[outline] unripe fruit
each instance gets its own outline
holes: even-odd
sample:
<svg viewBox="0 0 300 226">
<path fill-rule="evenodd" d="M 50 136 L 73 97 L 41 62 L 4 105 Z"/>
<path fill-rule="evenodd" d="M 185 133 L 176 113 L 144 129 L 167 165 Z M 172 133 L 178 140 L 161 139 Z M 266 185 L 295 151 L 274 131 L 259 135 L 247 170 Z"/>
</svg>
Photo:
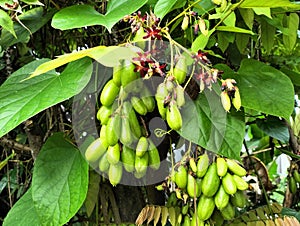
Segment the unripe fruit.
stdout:
<svg viewBox="0 0 300 226">
<path fill-rule="evenodd" d="M 220 184 L 220 180 L 217 174 L 217 168 L 216 163 L 212 163 L 209 167 L 202 181 L 202 183 L 201 190 L 204 195 L 208 197 L 212 197 L 218 190 Z"/>
<path fill-rule="evenodd" d="M 222 0 L 212 0 L 213 3 L 217 5 L 220 5 L 222 2 Z"/>
<path fill-rule="evenodd" d="M 115 84 L 120 87 L 121 85 L 122 70 L 123 68 L 123 62 L 119 65 L 114 67 L 113 70 L 113 78 L 112 78 Z"/>
<path fill-rule="evenodd" d="M 151 96 L 145 96 L 147 97 L 142 97 L 141 99 L 145 106 L 146 106 L 147 112 L 152 112 L 154 110 L 155 106 L 155 102 L 153 97 Z"/>
<path fill-rule="evenodd" d="M 221 102 L 223 107 L 225 111 L 229 112 L 229 111 L 231 107 L 231 102 L 228 94 L 227 91 L 222 91 L 220 95 L 221 97 Z"/>
<path fill-rule="evenodd" d="M 230 220 L 234 218 L 235 214 L 235 209 L 233 205 L 229 202 L 226 207 L 221 210 L 220 211 L 222 215 L 225 220 Z"/>
<path fill-rule="evenodd" d="M 189 163 L 190 168 L 195 174 L 197 171 L 197 166 L 194 158 L 190 158 Z"/>
<path fill-rule="evenodd" d="M 204 153 L 204 154 L 200 156 L 198 161 L 197 164 L 197 177 L 201 178 L 202 177 L 205 175 L 209 166 L 209 159 L 207 153 Z"/>
<path fill-rule="evenodd" d="M 247 171 L 234 160 L 230 159 L 226 159 L 227 164 L 230 171 L 235 174 L 241 177 L 245 176 L 247 172 Z"/>
<path fill-rule="evenodd" d="M 117 144 L 120 134 L 121 128 L 121 119 L 119 114 L 116 114 L 110 118 L 107 124 L 106 129 L 106 137 L 108 145 L 113 146 L 116 144 Z"/>
<path fill-rule="evenodd" d="M 292 177 L 290 177 L 288 178 L 289 182 L 289 189 L 292 194 L 296 194 L 297 191 L 297 187 L 295 179 Z"/>
<path fill-rule="evenodd" d="M 97 116 L 96 116 L 99 121 L 100 121 L 102 125 L 106 125 L 112 113 L 112 106 L 106 106 L 102 105 L 99 109 L 97 113 Z"/>
<path fill-rule="evenodd" d="M 107 148 L 106 144 L 99 138 L 98 138 L 91 143 L 86 150 L 85 154 L 86 160 L 90 162 L 94 162 L 96 161 L 106 152 Z"/>
<path fill-rule="evenodd" d="M 149 157 L 147 152 L 141 157 L 140 157 L 136 155 L 135 160 L 135 169 L 138 174 L 144 175 L 146 173 L 148 165 Z"/>
<path fill-rule="evenodd" d="M 178 85 L 176 88 L 176 103 L 179 108 L 183 106 L 185 103 L 185 101 L 184 90 L 182 86 Z"/>
<path fill-rule="evenodd" d="M 300 183 L 300 174 L 299 174 L 297 169 L 295 169 L 293 173 L 293 176 L 296 182 L 299 183 Z"/>
<path fill-rule="evenodd" d="M 185 15 L 182 22 L 181 26 L 182 30 L 186 30 L 188 28 L 189 22 L 189 16 Z"/>
<path fill-rule="evenodd" d="M 147 109 L 145 105 L 141 99 L 135 96 L 134 95 L 131 99 L 131 102 L 132 106 L 137 113 L 141 115 L 146 115 L 147 111 Z"/>
<path fill-rule="evenodd" d="M 166 115 L 167 109 L 164 105 L 164 101 L 165 100 L 156 98 L 157 104 L 158 109 L 160 114 L 162 118 L 163 119 L 165 120 L 166 119 Z"/>
<path fill-rule="evenodd" d="M 199 197 L 201 192 L 201 188 L 200 187 L 201 183 L 197 182 L 195 178 L 190 174 L 188 172 L 187 187 L 187 192 L 189 196 L 190 197 L 192 198 Z"/>
<path fill-rule="evenodd" d="M 199 214 L 194 214 L 192 218 L 191 223 L 190 225 L 193 226 L 204 226 L 204 221 L 200 220 L 199 216 L 197 215 Z"/>
<path fill-rule="evenodd" d="M 181 56 L 175 66 L 174 71 L 173 69 L 173 74 L 179 84 L 181 84 L 185 81 L 187 73 L 187 65 L 186 58 L 183 56 Z"/>
<path fill-rule="evenodd" d="M 100 101 L 102 104 L 103 105 L 108 106 L 112 105 L 116 98 L 119 93 L 120 89 L 113 81 L 114 80 L 109 80 L 104 87 L 100 95 Z"/>
<path fill-rule="evenodd" d="M 156 99 L 164 100 L 169 93 L 165 83 L 160 83 L 157 88 L 157 90 L 155 96 Z"/>
<path fill-rule="evenodd" d="M 129 122 L 130 124 L 131 130 L 135 136 L 134 138 L 140 138 L 141 134 L 141 128 L 138 121 L 136 114 L 130 103 L 128 101 L 124 101 L 126 102 L 123 102 L 123 111 L 124 115 L 128 117 L 129 118 Z"/>
<path fill-rule="evenodd" d="M 109 146 L 107 150 L 107 159 L 110 164 L 117 164 L 119 162 L 120 158 L 120 147 L 118 143 L 117 144 L 113 146 Z"/>
<path fill-rule="evenodd" d="M 149 159 L 149 165 L 152 169 L 157 170 L 159 169 L 160 165 L 160 157 L 159 152 L 155 145 L 154 144 L 151 140 L 150 138 L 148 141 L 149 145 L 148 149 Z"/>
<path fill-rule="evenodd" d="M 102 172 L 107 172 L 109 170 L 110 164 L 107 159 L 107 152 L 100 158 L 99 163 L 99 170 Z"/>
<path fill-rule="evenodd" d="M 139 75 L 137 72 L 134 72 L 135 67 L 133 63 L 131 61 L 127 60 L 125 60 L 123 64 L 123 66 L 121 78 L 121 85 L 126 88 L 127 85 L 137 79 L 138 79 Z"/>
<path fill-rule="evenodd" d="M 140 138 L 137 144 L 136 149 L 136 154 L 138 157 L 142 157 L 148 149 L 149 144 L 147 138 L 143 137 L 140 137 Z"/>
<path fill-rule="evenodd" d="M 123 144 L 123 148 L 121 154 L 121 160 L 123 164 L 124 168 L 127 172 L 133 172 L 135 168 L 135 151 L 130 148 L 124 145 Z"/>
<path fill-rule="evenodd" d="M 188 213 L 189 205 L 188 203 L 186 204 L 183 206 L 182 207 L 181 212 L 184 216 L 185 215 Z"/>
<path fill-rule="evenodd" d="M 123 170 L 121 162 L 120 162 L 116 164 L 111 164 L 109 168 L 109 172 L 108 175 L 110 183 L 114 186 L 116 186 L 121 180 L 122 176 L 122 172 Z"/>
<path fill-rule="evenodd" d="M 182 119 L 181 114 L 176 104 L 170 104 L 169 110 L 167 110 L 166 115 L 166 119 L 168 124 L 170 128 L 174 130 L 178 130 L 181 129 L 182 125 Z"/>
<path fill-rule="evenodd" d="M 240 190 L 238 191 L 232 196 L 231 196 L 230 200 L 233 205 L 237 207 L 244 208 L 246 204 L 246 199 L 244 194 L 243 191 Z"/>
<path fill-rule="evenodd" d="M 197 214 L 198 212 L 199 219 L 204 221 L 210 218 L 214 210 L 215 206 L 215 205 L 213 197 L 208 197 L 204 195 L 203 194 L 200 198 L 200 199 L 197 206 Z"/>
<path fill-rule="evenodd" d="M 236 175 L 233 175 L 233 178 L 238 190 L 244 190 L 248 189 L 249 186 L 247 182 L 242 178 Z"/>
<path fill-rule="evenodd" d="M 185 189 L 187 185 L 187 178 L 188 174 L 186 168 L 182 165 L 180 165 L 177 172 L 175 172 L 175 182 L 178 187 L 182 189 Z"/>
<path fill-rule="evenodd" d="M 191 221 L 189 217 L 190 216 L 185 215 L 184 218 L 183 226 L 191 226 Z"/>
<path fill-rule="evenodd" d="M 218 176 L 222 177 L 226 175 L 228 166 L 227 165 L 227 164 L 224 158 L 218 157 L 216 161 L 217 167 L 217 172 Z"/>
<path fill-rule="evenodd" d="M 219 189 L 214 198 L 215 204 L 218 209 L 222 209 L 227 206 L 230 197 L 229 196 L 225 191 L 222 185 L 221 185 Z"/>
<path fill-rule="evenodd" d="M 215 210 L 211 217 L 212 222 L 214 222 L 214 226 L 223 226 L 224 220 L 223 216 L 222 216 L 220 212 L 221 211 Z"/>
<path fill-rule="evenodd" d="M 132 143 L 133 139 L 131 130 L 130 125 L 129 119 L 128 119 L 127 116 L 126 116 L 122 118 L 121 127 L 120 142 L 121 140 L 122 144 L 130 146 L 129 145 Z"/>
<path fill-rule="evenodd" d="M 223 187 L 227 194 L 232 195 L 236 193 L 237 189 L 235 182 L 231 174 L 229 173 L 227 173 L 222 179 L 222 183 Z"/>
<path fill-rule="evenodd" d="M 237 109 L 235 110 L 239 110 L 241 106 L 241 99 L 240 95 L 239 90 L 236 86 L 235 88 L 234 98 L 233 96 L 232 100 L 232 102 L 233 106 Z"/>
</svg>

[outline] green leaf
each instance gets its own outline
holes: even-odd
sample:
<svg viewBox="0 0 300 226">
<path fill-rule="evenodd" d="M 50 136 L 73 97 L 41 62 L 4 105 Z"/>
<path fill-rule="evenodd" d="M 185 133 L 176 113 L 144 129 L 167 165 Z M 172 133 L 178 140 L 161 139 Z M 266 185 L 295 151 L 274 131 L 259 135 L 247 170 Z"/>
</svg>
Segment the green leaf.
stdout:
<svg viewBox="0 0 300 226">
<path fill-rule="evenodd" d="M 294 90 L 293 85 L 290 79 L 284 74 L 280 71 L 261 62 L 251 59 L 244 59 L 241 64 L 240 68 L 238 71 L 237 75 L 231 76 L 237 81 L 237 85 L 239 88 L 241 96 L 242 106 L 268 114 L 288 119 L 293 111 L 294 105 Z"/>
<path fill-rule="evenodd" d="M 30 5 L 38 5 L 43 6 L 45 5 L 37 0 L 22 0 L 22 2 L 24 2 Z"/>
<path fill-rule="evenodd" d="M 51 61 L 45 63 L 37 67 L 35 71 L 31 74 L 29 78 L 32 78 L 39 75 L 47 72 L 51 70 L 59 67 L 70 62 L 86 57 L 92 58 L 105 66 L 110 67 L 117 66 L 120 59 L 130 59 L 136 55 L 133 49 L 129 47 L 111 46 L 108 47 L 104 46 L 99 46 L 81 51 L 62 55 L 55 59 Z"/>
<path fill-rule="evenodd" d="M 268 23 L 266 20 L 262 19 L 261 22 L 261 35 L 262 45 L 265 49 L 267 54 L 271 51 L 274 44 L 275 38 L 276 28 Z"/>
<path fill-rule="evenodd" d="M 34 226 L 40 226 L 41 224 L 32 200 L 32 190 L 31 188 L 27 190 L 27 191 L 17 202 L 8 213 L 4 220 L 3 225 L 4 226 L 18 225 L 19 226 L 29 226 L 27 225 Z"/>
<path fill-rule="evenodd" d="M 26 65 L 11 75 L 0 88 L 0 138 L 25 120 L 46 109 L 47 108 L 65 100 L 79 93 L 86 85 L 90 79 L 92 71 L 91 59 L 82 59 L 68 64 L 64 71 L 59 75 L 54 71 L 49 72 L 46 74 L 21 82 L 23 80 L 28 77 L 37 66 L 47 61 L 45 59 L 32 62 Z"/>
<path fill-rule="evenodd" d="M 279 69 L 284 73 L 291 79 L 292 83 L 296 86 L 300 86 L 300 73 L 296 72 L 292 70 L 291 70 L 285 66 L 284 66 L 281 68 Z"/>
<path fill-rule="evenodd" d="M 293 209 L 285 207 L 283 207 L 281 213 L 283 215 L 290 216 L 294 216 L 299 222 L 300 220 L 300 213 L 297 211 Z"/>
<path fill-rule="evenodd" d="M 250 8 L 261 7 L 278 8 L 278 7 L 289 8 L 295 9 L 295 10 L 300 8 L 300 6 L 299 4 L 295 4 L 291 2 L 288 0 L 270 0 L 266 1 L 248 0 L 244 0 L 239 6 L 239 8 Z"/>
<path fill-rule="evenodd" d="M 206 35 L 206 36 L 201 33 L 193 42 L 191 48 L 191 49 L 193 52 L 197 52 L 199 50 L 204 50 L 209 40 L 210 35 L 215 31 L 213 30 L 209 30 L 208 35 Z"/>
<path fill-rule="evenodd" d="M 283 42 L 285 47 L 290 51 L 293 49 L 296 43 L 298 35 L 297 34 L 299 23 L 299 17 L 297 13 L 290 13 L 289 15 L 285 15 L 287 24 L 287 27 L 289 31 L 289 35 L 283 35 Z"/>
<path fill-rule="evenodd" d="M 277 117 L 271 116 L 270 116 L 265 119 L 257 119 L 257 121 L 256 122 L 258 127 L 266 134 L 280 141 L 284 142 L 288 142 L 289 138 L 289 134 L 287 126 L 285 122 Z"/>
<path fill-rule="evenodd" d="M 125 16 L 130 14 L 134 12 L 143 6 L 148 0 L 135 1 L 129 0 L 118 1 L 120 0 L 113 0 L 108 2 L 107 11 L 105 15 L 101 14 L 95 10 L 93 6 L 87 5 L 75 5 L 65 8 L 61 10 L 55 14 L 52 20 L 52 25 L 54 28 L 64 30 L 96 25 L 101 25 L 105 26 L 110 33 L 113 26 L 118 22 Z"/>
<path fill-rule="evenodd" d="M 90 217 L 94 209 L 96 204 L 98 201 L 98 199 L 94 197 L 98 197 L 100 181 L 100 175 L 93 170 L 92 169 L 89 173 L 89 182 L 87 195 L 85 201 L 85 205 L 87 216 Z"/>
<path fill-rule="evenodd" d="M 246 34 L 238 33 L 236 35 L 236 45 L 240 53 L 245 55 L 247 52 L 246 50 L 248 45 L 250 36 Z"/>
<path fill-rule="evenodd" d="M 235 27 L 236 20 L 236 16 L 234 12 L 232 12 L 232 14 L 231 12 L 227 18 L 226 16 L 226 18 L 223 22 L 226 26 L 230 26 Z"/>
<path fill-rule="evenodd" d="M 56 133 L 50 137 L 43 146 L 35 162 L 32 181 L 32 197 L 35 208 L 42 224 L 45 225 L 62 225 L 68 222 L 76 213 L 82 205 L 86 196 L 88 188 L 88 165 L 79 150 L 65 138 L 63 133 Z"/>
<path fill-rule="evenodd" d="M 245 29 L 237 27 L 227 26 L 218 26 L 216 29 L 216 30 L 221 31 L 233 32 L 238 33 L 243 33 L 247 34 L 254 35 L 254 34 L 255 33 L 250 30 Z"/>
<path fill-rule="evenodd" d="M 239 8 L 239 11 L 245 23 L 250 30 L 252 30 L 254 19 L 254 13 L 252 9 L 247 9 Z"/>
<path fill-rule="evenodd" d="M 260 15 L 264 15 L 268 17 L 268 18 L 272 18 L 271 13 L 271 9 L 268 7 L 255 7 L 257 8 L 253 8 L 253 12 L 254 10 L 255 14 Z"/>
<path fill-rule="evenodd" d="M 213 91 L 206 90 L 193 102 L 187 102 L 186 106 L 182 109 L 183 125 L 180 135 L 185 138 L 211 151 L 230 158 L 239 159 L 245 132 L 245 125 L 243 113 L 241 111 L 237 112 L 232 109 L 230 113 L 226 113 L 222 106 L 219 95 L 220 91 L 211 90 Z M 219 90 L 219 86 L 214 89 Z"/>
<path fill-rule="evenodd" d="M 159 0 L 156 4 L 154 8 L 154 13 L 158 18 L 163 19 L 164 16 L 169 12 L 170 12 L 170 11 L 177 1 L 178 0 Z"/>
<path fill-rule="evenodd" d="M 0 26 L 1 26 L 14 36 L 16 38 L 17 38 L 16 34 L 14 30 L 13 22 L 11 18 L 5 11 L 0 9 Z"/>
<path fill-rule="evenodd" d="M 3 30 L 1 34 L 0 45 L 1 45 L 3 49 L 5 49 L 10 46 L 20 42 L 26 42 L 30 39 L 30 35 L 34 33 L 47 23 L 55 12 L 54 10 L 48 11 L 50 12 L 45 13 L 43 7 L 39 7 L 32 9 L 25 12 L 17 18 L 22 22 L 23 25 L 16 21 L 14 23 L 14 29 L 16 36 L 12 34 L 9 30 Z"/>
</svg>

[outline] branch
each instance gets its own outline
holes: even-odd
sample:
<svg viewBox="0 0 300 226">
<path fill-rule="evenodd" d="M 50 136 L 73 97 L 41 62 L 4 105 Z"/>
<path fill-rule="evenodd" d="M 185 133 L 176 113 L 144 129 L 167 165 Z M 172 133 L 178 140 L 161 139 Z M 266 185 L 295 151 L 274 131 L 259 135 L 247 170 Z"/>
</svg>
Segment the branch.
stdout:
<svg viewBox="0 0 300 226">
<path fill-rule="evenodd" d="M 13 140 L 7 139 L 6 137 L 2 137 L 1 139 L 0 137 L 0 143 L 2 146 L 6 146 L 10 148 L 18 150 L 19 151 L 23 151 L 30 152 L 33 150 L 27 145 L 21 144 Z"/>
</svg>

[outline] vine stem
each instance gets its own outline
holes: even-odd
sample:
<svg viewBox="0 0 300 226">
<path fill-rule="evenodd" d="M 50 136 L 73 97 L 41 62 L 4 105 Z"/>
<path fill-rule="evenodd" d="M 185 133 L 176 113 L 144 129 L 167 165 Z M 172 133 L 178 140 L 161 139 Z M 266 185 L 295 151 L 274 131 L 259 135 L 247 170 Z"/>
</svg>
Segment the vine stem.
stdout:
<svg viewBox="0 0 300 226">
<path fill-rule="evenodd" d="M 198 0 L 196 1 L 189 6 L 185 9 L 179 14 L 169 22 L 167 23 L 166 27 L 167 27 L 175 21 L 182 16 L 191 8 L 195 5 L 201 2 L 203 0 Z"/>
</svg>

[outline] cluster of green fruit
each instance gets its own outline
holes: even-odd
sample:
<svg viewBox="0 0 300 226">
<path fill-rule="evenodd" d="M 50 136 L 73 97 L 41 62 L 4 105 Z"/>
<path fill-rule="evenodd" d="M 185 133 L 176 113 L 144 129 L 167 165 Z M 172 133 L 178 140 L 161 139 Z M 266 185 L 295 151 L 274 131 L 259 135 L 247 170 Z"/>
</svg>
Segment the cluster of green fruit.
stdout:
<svg viewBox="0 0 300 226">
<path fill-rule="evenodd" d="M 225 220 L 232 220 L 235 216 L 235 207 L 245 207 L 246 203 L 246 199 L 243 191 L 248 188 L 248 184 L 242 177 L 246 175 L 246 170 L 234 160 L 217 157 L 215 161 L 211 163 L 207 154 L 205 153 L 199 157 L 196 163 L 193 157 L 189 161 L 188 166 L 180 165 L 177 170 L 171 178 L 175 183 L 177 187 L 176 193 L 178 198 L 186 196 L 189 198 L 182 198 L 192 201 L 187 203 L 182 207 L 183 225 L 196 225 L 196 220 L 199 226 L 207 224 L 218 225 L 222 225 Z M 194 214 L 193 205 L 195 200 L 197 200 L 197 205 L 196 214 Z M 187 213 L 190 208 L 192 210 L 190 214 Z"/>
<path fill-rule="evenodd" d="M 292 194 L 296 194 L 296 193 L 298 189 L 299 184 L 300 186 L 300 175 L 298 171 L 298 168 L 294 168 L 292 171 L 291 175 L 288 177 L 288 181 L 289 189 Z"/>
<path fill-rule="evenodd" d="M 108 177 L 112 185 L 118 184 L 122 177 L 123 167 L 127 172 L 134 173 L 136 178 L 141 178 L 146 174 L 148 166 L 156 171 L 160 166 L 160 159 L 159 152 L 152 140 L 148 136 L 146 125 L 143 121 L 143 116 L 155 109 L 156 105 L 163 119 L 166 120 L 170 128 L 174 130 L 179 130 L 182 125 L 182 120 L 179 108 L 184 105 L 184 90 L 178 83 L 174 76 L 169 76 L 158 87 L 154 96 L 146 84 L 146 79 L 141 79 L 139 73 L 134 71 L 135 65 L 130 61 L 124 60 L 121 65 L 114 68 L 112 78 L 106 83 L 101 92 L 100 97 L 101 106 L 97 113 L 97 119 L 101 122 L 100 137 L 90 144 L 85 153 L 86 159 L 91 163 L 98 163 L 99 170 L 108 174 Z"/>
</svg>

